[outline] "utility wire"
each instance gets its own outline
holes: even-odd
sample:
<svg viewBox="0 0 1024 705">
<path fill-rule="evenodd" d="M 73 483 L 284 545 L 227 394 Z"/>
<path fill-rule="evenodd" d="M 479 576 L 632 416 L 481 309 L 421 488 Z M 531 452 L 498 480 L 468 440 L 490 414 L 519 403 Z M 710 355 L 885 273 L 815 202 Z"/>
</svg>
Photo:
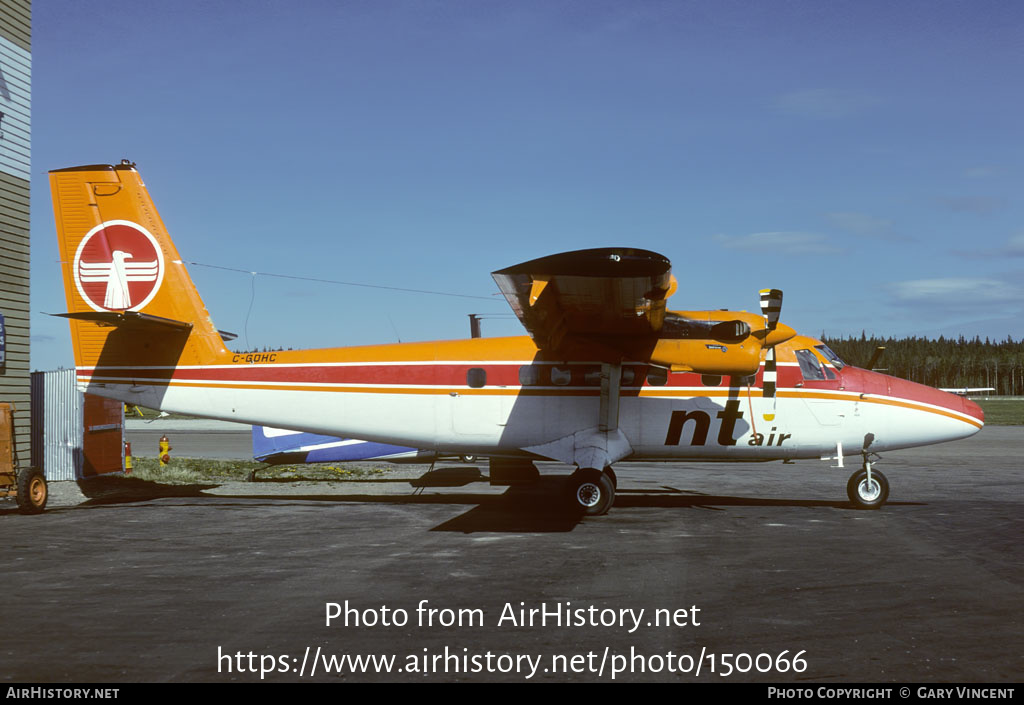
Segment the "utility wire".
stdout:
<svg viewBox="0 0 1024 705">
<path fill-rule="evenodd" d="M 249 349 L 248 328 L 248 324 L 253 307 L 256 293 L 255 284 L 257 272 L 251 272 L 251 296 L 245 320 L 244 329 L 246 344 L 246 348 Z"/>
<path fill-rule="evenodd" d="M 263 272 L 254 272 L 242 269 L 201 263 L 190 261 L 184 261 L 188 265 L 249 274 L 254 278 L 258 275 L 262 276 L 322 283 L 369 288 L 412 293 L 446 296 L 490 301 L 494 301 L 494 297 L 487 297 L 435 291 L 404 288 L 327 279 Z"/>
</svg>

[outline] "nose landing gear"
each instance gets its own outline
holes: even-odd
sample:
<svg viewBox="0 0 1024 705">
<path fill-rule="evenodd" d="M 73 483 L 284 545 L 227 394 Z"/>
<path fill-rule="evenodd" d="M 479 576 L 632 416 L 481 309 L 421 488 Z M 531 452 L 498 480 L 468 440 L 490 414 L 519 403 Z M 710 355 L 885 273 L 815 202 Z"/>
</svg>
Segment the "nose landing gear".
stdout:
<svg viewBox="0 0 1024 705">
<path fill-rule="evenodd" d="M 856 508 L 865 509 L 876 509 L 882 506 L 888 498 L 889 492 L 888 480 L 880 471 L 872 469 L 872 465 L 865 453 L 862 468 L 853 474 L 850 478 L 847 485 L 847 493 L 851 502 Z"/>
</svg>

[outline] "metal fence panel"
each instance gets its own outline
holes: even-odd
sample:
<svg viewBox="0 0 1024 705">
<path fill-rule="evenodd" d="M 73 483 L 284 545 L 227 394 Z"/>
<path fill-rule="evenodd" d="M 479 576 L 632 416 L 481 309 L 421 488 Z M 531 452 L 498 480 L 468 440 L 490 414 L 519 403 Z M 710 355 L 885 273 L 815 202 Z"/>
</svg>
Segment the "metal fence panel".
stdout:
<svg viewBox="0 0 1024 705">
<path fill-rule="evenodd" d="M 43 469 L 48 481 L 76 480 L 82 477 L 83 465 L 83 417 L 84 395 L 77 390 L 75 369 L 41 372 L 33 372 L 31 382 L 32 406 L 32 464 Z"/>
</svg>

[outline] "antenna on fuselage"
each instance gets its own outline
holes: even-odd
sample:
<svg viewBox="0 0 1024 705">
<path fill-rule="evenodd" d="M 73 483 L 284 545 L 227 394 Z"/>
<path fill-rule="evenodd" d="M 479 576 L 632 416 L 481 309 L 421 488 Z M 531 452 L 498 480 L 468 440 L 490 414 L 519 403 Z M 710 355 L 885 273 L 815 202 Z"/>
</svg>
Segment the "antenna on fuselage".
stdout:
<svg viewBox="0 0 1024 705">
<path fill-rule="evenodd" d="M 869 371 L 886 371 L 886 368 L 875 368 L 878 362 L 885 350 L 885 346 L 877 346 L 871 358 L 866 367 Z"/>
</svg>

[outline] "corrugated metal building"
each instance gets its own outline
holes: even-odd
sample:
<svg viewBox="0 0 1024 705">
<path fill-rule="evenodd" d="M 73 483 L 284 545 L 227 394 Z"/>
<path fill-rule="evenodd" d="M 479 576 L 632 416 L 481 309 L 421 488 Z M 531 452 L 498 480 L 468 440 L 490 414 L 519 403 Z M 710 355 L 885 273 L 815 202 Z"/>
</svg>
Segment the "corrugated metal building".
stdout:
<svg viewBox="0 0 1024 705">
<path fill-rule="evenodd" d="M 3 323 L 0 369 L 0 401 L 13 403 L 17 409 L 14 415 L 14 444 L 15 464 L 20 468 L 28 468 L 30 461 L 29 275 L 30 241 L 29 237 L 31 59 L 31 0 L 0 0 L 0 314 Z"/>
<path fill-rule="evenodd" d="M 77 387 L 75 369 L 32 373 L 32 465 L 44 470 L 47 481 L 81 480 L 105 474 L 123 471 L 124 445 L 124 406 L 122 402 L 80 392 Z"/>
<path fill-rule="evenodd" d="M 81 393 L 77 390 L 75 369 L 48 372 L 34 372 L 31 378 L 33 404 L 32 413 L 32 466 L 44 469 L 48 481 L 73 480 L 79 476 L 82 463 L 83 415 L 80 400 Z"/>
</svg>

